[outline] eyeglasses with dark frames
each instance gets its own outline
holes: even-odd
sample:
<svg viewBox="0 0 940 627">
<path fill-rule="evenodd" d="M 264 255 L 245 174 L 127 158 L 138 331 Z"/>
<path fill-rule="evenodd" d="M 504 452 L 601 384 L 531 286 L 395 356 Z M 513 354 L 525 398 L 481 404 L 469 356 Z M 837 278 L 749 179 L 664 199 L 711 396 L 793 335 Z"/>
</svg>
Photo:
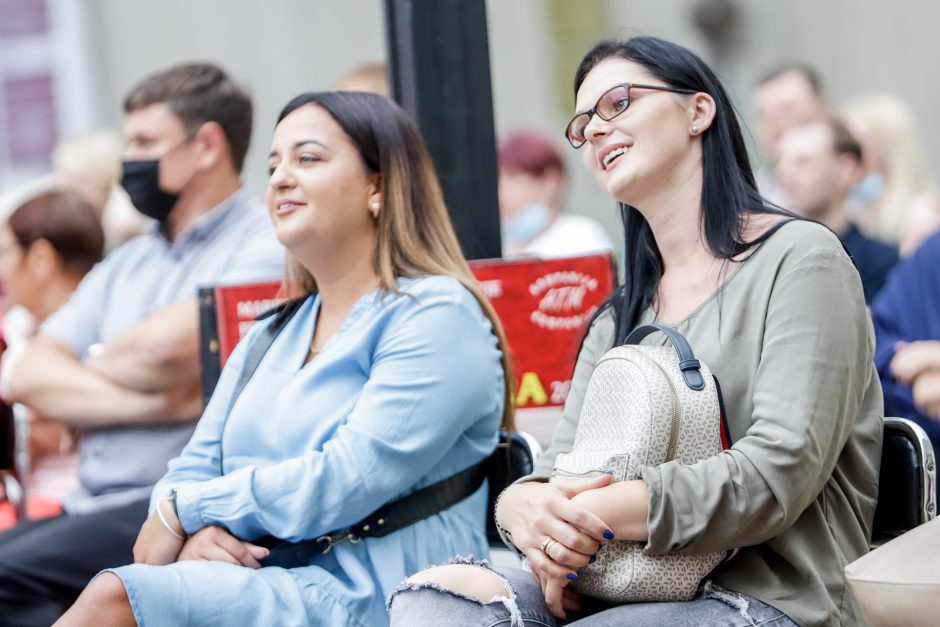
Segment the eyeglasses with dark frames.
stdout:
<svg viewBox="0 0 940 627">
<path fill-rule="evenodd" d="M 593 115 L 597 114 L 602 120 L 609 121 L 617 117 L 627 109 L 631 102 L 631 90 L 636 88 L 670 92 L 689 95 L 699 93 L 695 90 L 662 86 L 627 83 L 615 86 L 603 93 L 592 108 L 587 111 L 575 115 L 568 124 L 565 131 L 565 137 L 575 149 L 579 148 L 587 141 L 584 132 Z"/>
</svg>

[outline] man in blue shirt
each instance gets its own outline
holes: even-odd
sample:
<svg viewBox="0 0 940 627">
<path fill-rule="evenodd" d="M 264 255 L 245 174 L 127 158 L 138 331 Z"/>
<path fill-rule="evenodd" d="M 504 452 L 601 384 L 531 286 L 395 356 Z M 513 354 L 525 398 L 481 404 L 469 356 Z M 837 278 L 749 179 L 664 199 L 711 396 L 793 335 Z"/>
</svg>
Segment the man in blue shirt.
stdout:
<svg viewBox="0 0 940 627">
<path fill-rule="evenodd" d="M 48 319 L 21 358 L 10 369 L 9 400 L 25 404 L 44 417 L 71 425 L 79 431 L 81 492 L 65 503 L 66 515 L 45 521 L 27 522 L 0 536 L 0 614 L 9 625 L 50 624 L 72 603 L 93 575 L 102 569 L 132 562 L 133 543 L 146 514 L 150 490 L 189 438 L 202 409 L 199 373 L 197 286 L 274 280 L 283 276 L 283 253 L 264 210 L 241 185 L 240 172 L 251 135 L 252 107 L 249 96 L 220 69 L 210 64 L 188 64 L 171 68 L 146 78 L 126 97 L 124 130 L 126 143 L 123 183 L 137 209 L 155 220 L 152 232 L 134 239 L 112 253 L 89 273 L 67 304 Z"/>
<path fill-rule="evenodd" d="M 885 415 L 906 417 L 918 423 L 927 433 L 936 451 L 940 451 L 940 270 L 940 231 L 923 242 L 911 256 L 902 261 L 891 274 L 872 306 L 872 313 L 876 335 L 875 363 L 880 376 L 884 395 Z"/>
<path fill-rule="evenodd" d="M 866 303 L 870 303 L 883 284 L 889 271 L 898 262 L 898 251 L 895 247 L 864 235 L 849 219 L 846 209 L 849 191 L 862 177 L 862 148 L 842 122 L 834 118 L 822 118 L 793 127 L 784 134 L 778 146 L 778 160 L 776 166 L 776 177 L 785 198 L 784 206 L 800 214 L 823 223 L 837 234 L 853 259 L 861 277 Z"/>
<path fill-rule="evenodd" d="M 754 122 L 755 137 L 764 162 L 756 173 L 757 182 L 762 195 L 773 203 L 785 204 L 782 190 L 775 176 L 774 167 L 779 155 L 779 144 L 788 129 L 828 114 L 830 107 L 821 78 L 814 68 L 798 63 L 786 63 L 771 70 L 756 83 L 751 94 Z"/>
</svg>

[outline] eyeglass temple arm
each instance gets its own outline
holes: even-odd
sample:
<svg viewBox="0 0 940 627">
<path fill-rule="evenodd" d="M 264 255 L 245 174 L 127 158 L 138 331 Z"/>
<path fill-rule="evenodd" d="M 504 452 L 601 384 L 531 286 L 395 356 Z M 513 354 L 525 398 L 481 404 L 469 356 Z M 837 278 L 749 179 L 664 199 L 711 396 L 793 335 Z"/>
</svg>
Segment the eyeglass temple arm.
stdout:
<svg viewBox="0 0 940 627">
<path fill-rule="evenodd" d="M 631 83 L 626 83 L 630 87 L 652 89 L 677 93 L 686 94 L 691 94 L 700 93 L 696 90 L 683 88 L 678 88 L 660 85 L 651 85 Z"/>
</svg>

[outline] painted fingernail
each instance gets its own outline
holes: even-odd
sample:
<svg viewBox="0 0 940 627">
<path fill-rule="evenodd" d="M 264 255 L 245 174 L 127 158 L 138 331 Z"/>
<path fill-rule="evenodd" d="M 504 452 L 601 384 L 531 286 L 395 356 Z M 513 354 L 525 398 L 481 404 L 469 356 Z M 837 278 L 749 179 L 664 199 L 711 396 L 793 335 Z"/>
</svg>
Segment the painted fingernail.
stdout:
<svg viewBox="0 0 940 627">
<path fill-rule="evenodd" d="M 608 529 L 604 531 L 603 536 L 605 539 L 610 540 L 614 539 L 614 535 L 612 531 Z"/>
<path fill-rule="evenodd" d="M 577 580 L 577 574 L 573 572 L 571 572 L 567 574 L 567 579 L 571 581 L 573 581 Z"/>
<path fill-rule="evenodd" d="M 593 563 L 597 560 L 597 556 L 595 555 L 591 555 L 589 561 L 589 563 Z"/>
<path fill-rule="evenodd" d="M 612 476 L 614 475 L 614 471 L 611 469 L 606 469 L 602 472 L 605 474 Z"/>
</svg>

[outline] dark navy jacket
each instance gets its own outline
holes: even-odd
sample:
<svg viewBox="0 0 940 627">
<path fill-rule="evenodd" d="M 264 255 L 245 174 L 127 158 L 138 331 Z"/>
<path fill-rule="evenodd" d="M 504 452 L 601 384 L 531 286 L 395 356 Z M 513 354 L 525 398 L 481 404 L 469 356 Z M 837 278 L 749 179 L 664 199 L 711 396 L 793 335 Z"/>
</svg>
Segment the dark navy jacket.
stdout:
<svg viewBox="0 0 940 627">
<path fill-rule="evenodd" d="M 861 276 L 866 304 L 870 305 L 884 284 L 891 269 L 897 264 L 899 257 L 897 247 L 867 236 L 860 232 L 855 225 L 851 225 L 848 230 L 839 235 L 846 249 L 852 257 Z"/>
<path fill-rule="evenodd" d="M 940 231 L 928 238 L 909 258 L 902 261 L 890 274 L 885 284 L 872 305 L 872 313 L 877 342 L 875 361 L 884 392 L 885 412 L 887 416 L 899 416 L 913 419 L 927 432 L 936 450 L 940 451 L 940 423 L 921 413 L 914 405 L 911 388 L 896 381 L 890 374 L 890 364 L 895 352 L 895 343 L 899 341 L 940 340 Z"/>
</svg>

